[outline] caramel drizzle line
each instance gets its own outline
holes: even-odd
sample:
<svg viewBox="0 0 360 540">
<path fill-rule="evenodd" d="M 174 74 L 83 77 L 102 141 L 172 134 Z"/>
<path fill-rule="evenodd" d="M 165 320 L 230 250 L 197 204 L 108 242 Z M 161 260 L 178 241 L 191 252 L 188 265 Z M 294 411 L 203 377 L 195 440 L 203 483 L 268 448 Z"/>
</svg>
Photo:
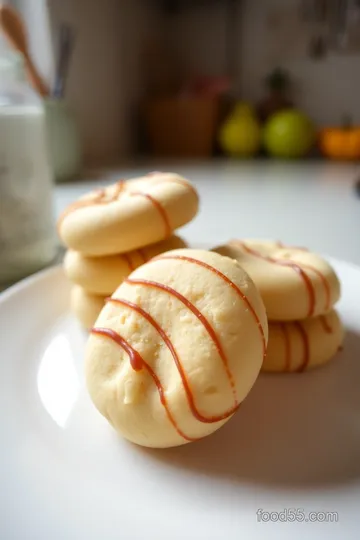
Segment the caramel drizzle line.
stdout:
<svg viewBox="0 0 360 540">
<path fill-rule="evenodd" d="M 303 361 L 302 363 L 296 371 L 300 373 L 301 372 L 305 371 L 308 366 L 310 358 L 310 350 L 308 336 L 304 328 L 300 322 L 294 322 L 294 325 L 301 337 L 303 344 L 303 353 L 304 353 L 303 357 Z"/>
<path fill-rule="evenodd" d="M 164 180 L 163 181 L 160 177 L 159 181 L 153 183 L 152 185 L 158 185 L 164 183 L 176 183 L 182 186 L 188 188 L 198 199 L 198 194 L 194 186 L 190 183 L 180 178 L 172 178 Z M 147 174 L 146 176 L 150 177 L 159 174 L 164 174 L 158 171 L 154 171 Z"/>
<path fill-rule="evenodd" d="M 198 194 L 194 186 L 191 184 L 181 179 L 177 179 L 173 178 L 175 179 L 169 179 L 165 182 L 162 183 L 175 183 L 183 186 L 190 190 L 195 196 L 197 198 L 198 198 Z M 158 183 L 154 184 L 157 185 L 157 184 Z"/>
<path fill-rule="evenodd" d="M 92 328 L 90 332 L 96 335 L 101 335 L 112 340 L 117 344 L 128 354 L 131 366 L 136 372 L 144 368 L 152 378 L 157 388 L 161 403 L 165 409 L 168 418 L 171 423 L 179 435 L 186 440 L 190 442 L 197 440 L 184 434 L 177 424 L 172 415 L 169 408 L 163 386 L 156 374 L 151 367 L 141 356 L 125 339 L 112 329 L 106 328 Z"/>
<path fill-rule="evenodd" d="M 330 288 L 328 283 L 322 273 L 310 265 L 304 264 L 301 265 L 293 261 L 283 260 L 276 259 L 272 257 L 263 255 L 240 240 L 234 240 L 233 242 L 243 249 L 246 252 L 253 256 L 275 265 L 283 266 L 291 268 L 299 274 L 305 284 L 309 298 L 309 310 L 307 316 L 309 317 L 313 315 L 315 308 L 315 290 L 312 282 L 310 278 L 303 268 L 313 271 L 320 279 L 324 287 L 326 299 L 326 304 L 325 309 L 329 309 L 330 305 Z"/>
<path fill-rule="evenodd" d="M 95 193 L 97 193 L 94 198 L 81 200 L 76 201 L 70 204 L 62 213 L 59 218 L 57 224 L 57 226 L 58 232 L 65 218 L 72 213 L 79 209 L 95 205 L 100 205 L 105 203 L 102 202 L 102 198 L 104 194 L 104 190 L 99 188 Z"/>
<path fill-rule="evenodd" d="M 203 325 L 214 344 L 222 361 L 234 396 L 235 404 L 229 411 L 211 419 L 210 422 L 216 422 L 224 419 L 232 415 L 237 409 L 239 405 L 236 394 L 236 389 L 232 373 L 231 373 L 226 356 L 214 330 L 204 315 L 186 298 L 177 291 L 166 285 L 152 281 L 140 279 L 133 279 L 129 278 L 124 280 L 124 282 L 130 285 L 140 285 L 150 287 L 164 291 L 175 297 L 187 307 L 198 319 Z"/>
<path fill-rule="evenodd" d="M 285 372 L 290 371 L 291 371 L 291 346 L 288 331 L 286 324 L 287 323 L 281 323 L 280 326 L 283 335 L 285 346 L 285 365 L 284 370 Z"/>
<path fill-rule="evenodd" d="M 144 249 L 142 248 L 138 249 L 137 251 L 139 255 L 142 259 L 144 264 L 149 261 L 149 258 L 148 258 L 146 253 Z"/>
<path fill-rule="evenodd" d="M 164 223 L 165 229 L 165 238 L 171 236 L 172 229 L 170 223 L 169 218 L 164 208 L 160 202 L 149 194 L 144 192 L 130 192 L 128 193 L 132 196 L 140 196 L 144 197 L 151 202 L 151 203 L 156 210 L 157 210 L 161 217 Z"/>
<path fill-rule="evenodd" d="M 263 348 L 263 362 L 266 356 L 266 341 L 264 332 L 263 328 L 254 308 L 250 302 L 247 297 L 236 284 L 231 281 L 227 276 L 220 271 L 208 264 L 204 262 L 187 256 L 178 255 L 170 256 L 164 255 L 160 255 L 150 260 L 150 262 L 167 259 L 170 260 L 181 260 L 189 262 L 197 265 L 207 269 L 215 274 L 228 284 L 237 294 L 245 304 L 251 313 L 255 320 L 260 332 L 262 340 Z"/>
<path fill-rule="evenodd" d="M 293 322 L 294 326 L 300 335 L 303 345 L 303 361 L 299 367 L 296 371 L 299 372 L 303 372 L 308 366 L 310 359 L 310 348 L 309 341 L 307 333 L 305 329 L 300 322 Z M 285 363 L 284 372 L 291 371 L 291 343 L 289 334 L 287 326 L 287 323 L 281 323 L 280 326 L 284 338 L 285 344 Z M 333 331 L 330 329 L 331 333 Z"/>
<path fill-rule="evenodd" d="M 307 269 L 313 271 L 319 278 L 322 283 L 324 289 L 325 295 L 325 310 L 327 311 L 330 309 L 331 305 L 331 293 L 330 286 L 324 275 L 318 270 L 312 266 L 307 264 L 302 264 L 302 266 Z"/>
<path fill-rule="evenodd" d="M 106 192 L 104 188 L 100 188 L 95 191 L 96 195 L 91 199 L 76 201 L 68 206 L 60 216 L 58 222 L 58 231 L 64 219 L 64 218 L 73 212 L 81 208 L 105 204 L 109 204 L 118 200 L 120 194 L 124 191 L 126 180 L 120 180 L 115 185 L 114 194 L 107 200 L 103 200 L 106 195 Z M 164 222 L 166 231 L 166 236 L 164 237 L 170 236 L 172 230 L 170 225 L 168 216 L 164 208 L 159 201 L 147 193 L 139 192 L 129 192 L 129 195 L 141 195 L 147 197 L 160 214 Z M 196 189 L 189 183 L 181 179 L 168 179 L 153 183 L 152 185 L 157 185 L 167 183 L 177 183 L 191 190 L 198 199 L 198 195 Z M 150 176 L 156 173 L 150 173 L 146 176 Z"/>
<path fill-rule="evenodd" d="M 113 194 L 111 198 L 111 202 L 113 202 L 118 199 L 119 195 L 124 191 L 125 187 L 125 180 L 121 179 L 115 185 L 114 193 Z"/>
<path fill-rule="evenodd" d="M 142 264 L 144 264 L 150 260 L 147 256 L 144 249 L 140 248 L 133 252 L 123 253 L 124 254 L 119 254 L 119 258 L 125 261 L 130 271 L 131 272 L 135 270 L 136 268 Z M 132 256 L 133 253 L 137 253 L 142 260 L 142 263 L 138 265 L 134 263 Z"/>
<path fill-rule="evenodd" d="M 94 197 L 92 198 L 81 200 L 76 201 L 68 206 L 59 217 L 57 226 L 59 231 L 59 229 L 64 219 L 70 214 L 79 209 L 90 206 L 105 205 L 115 201 L 123 191 L 125 186 L 125 181 L 122 179 L 115 184 L 114 192 L 110 199 L 106 200 L 102 200 L 106 197 L 106 192 L 105 188 L 99 188 L 93 191 Z"/>
<path fill-rule="evenodd" d="M 320 321 L 320 322 L 324 330 L 327 334 L 332 334 L 333 332 L 333 330 L 328 321 L 325 315 L 323 315 L 319 317 Z"/>
<path fill-rule="evenodd" d="M 284 244 L 280 241 L 278 241 L 277 240 L 276 245 L 278 248 L 287 249 L 294 249 L 296 250 L 308 252 L 309 251 L 308 248 L 304 247 L 294 246 L 288 246 Z"/>
<path fill-rule="evenodd" d="M 106 301 L 128 307 L 143 316 L 158 333 L 164 341 L 172 356 L 182 381 L 190 408 L 192 413 L 197 420 L 203 423 L 214 423 L 225 419 L 236 411 L 239 406 L 239 404 L 232 410 L 221 415 L 207 417 L 200 413 L 197 409 L 187 376 L 182 365 L 179 357 L 171 340 L 163 329 L 153 318 L 150 314 L 145 311 L 138 305 L 124 299 L 110 298 Z"/>
<path fill-rule="evenodd" d="M 130 272 L 132 272 L 135 268 L 133 262 L 129 253 L 125 253 L 121 255 L 121 258 L 126 261 L 127 264 L 129 268 Z"/>
</svg>

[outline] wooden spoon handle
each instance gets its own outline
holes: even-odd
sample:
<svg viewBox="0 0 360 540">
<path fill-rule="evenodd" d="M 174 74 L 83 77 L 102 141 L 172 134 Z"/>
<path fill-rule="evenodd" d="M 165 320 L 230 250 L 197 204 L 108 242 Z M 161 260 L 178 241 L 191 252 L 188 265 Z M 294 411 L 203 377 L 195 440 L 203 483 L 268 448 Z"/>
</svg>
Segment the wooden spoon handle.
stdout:
<svg viewBox="0 0 360 540">
<path fill-rule="evenodd" d="M 23 57 L 25 61 L 25 66 L 27 77 L 30 83 L 34 89 L 40 96 L 45 97 L 49 97 L 49 88 L 46 84 L 41 76 L 38 72 L 30 56 L 27 55 Z"/>
<path fill-rule="evenodd" d="M 29 52 L 27 38 L 26 28 L 23 20 L 20 14 L 13 8 L 7 5 L 0 5 L 0 27 L 12 48 L 21 54 L 25 61 L 27 76 L 34 89 L 43 97 L 48 96 L 49 94 L 49 89 L 38 72 L 33 62 Z"/>
</svg>

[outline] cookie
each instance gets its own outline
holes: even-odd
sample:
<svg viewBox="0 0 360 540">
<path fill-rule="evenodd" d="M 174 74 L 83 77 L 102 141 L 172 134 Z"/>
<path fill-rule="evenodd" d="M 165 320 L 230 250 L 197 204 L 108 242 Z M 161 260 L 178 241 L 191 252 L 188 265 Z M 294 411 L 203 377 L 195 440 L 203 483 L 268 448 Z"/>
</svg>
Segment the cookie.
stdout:
<svg viewBox="0 0 360 540">
<path fill-rule="evenodd" d="M 171 447 L 197 440 L 217 430 L 235 413 L 255 382 L 261 367 L 266 348 L 268 332 L 265 309 L 259 293 L 249 277 L 236 261 L 207 251 L 185 249 L 172 251 L 153 259 L 133 272 L 120 286 L 101 312 L 87 344 L 85 370 L 88 390 L 95 405 L 119 433 L 132 442 L 149 447 Z"/>
<path fill-rule="evenodd" d="M 74 285 L 71 290 L 70 303 L 71 310 L 84 328 L 89 329 L 93 326 L 96 320 L 104 306 L 105 302 L 105 296 L 94 295 L 87 292 L 81 287 L 77 285 Z"/>
<path fill-rule="evenodd" d="M 321 257 L 302 248 L 288 247 L 278 242 L 251 240 L 234 240 L 213 250 L 219 253 L 228 256 L 237 260 L 240 264 L 251 277 L 258 288 L 265 304 L 269 320 L 280 321 L 301 320 L 328 312 L 340 297 L 340 286 L 339 281 L 332 267 Z"/>
<path fill-rule="evenodd" d="M 121 283 L 134 269 L 147 262 L 155 256 L 163 252 L 183 247 L 186 247 L 186 243 L 179 237 L 174 235 L 165 240 L 134 251 L 122 254 L 99 257 L 87 257 L 70 249 L 66 254 L 64 260 L 64 267 L 67 277 L 73 282 L 84 288 L 90 293 L 108 296 L 112 294 Z"/>
<path fill-rule="evenodd" d="M 127 252 L 169 238 L 174 230 L 190 221 L 196 214 L 198 210 L 198 196 L 194 187 L 186 180 L 177 174 L 169 173 L 152 173 L 147 176 L 129 181 L 122 180 L 111 186 L 93 191 L 68 207 L 61 216 L 58 223 L 58 232 L 65 245 L 74 250 L 89 256 L 101 256 Z"/>
<path fill-rule="evenodd" d="M 269 339 L 267 355 L 262 368 L 263 371 L 282 372 L 299 372 L 319 366 L 329 361 L 337 352 L 343 342 L 344 332 L 341 321 L 335 310 L 333 310 L 327 314 L 301 321 L 282 323 L 269 323 Z"/>
</svg>

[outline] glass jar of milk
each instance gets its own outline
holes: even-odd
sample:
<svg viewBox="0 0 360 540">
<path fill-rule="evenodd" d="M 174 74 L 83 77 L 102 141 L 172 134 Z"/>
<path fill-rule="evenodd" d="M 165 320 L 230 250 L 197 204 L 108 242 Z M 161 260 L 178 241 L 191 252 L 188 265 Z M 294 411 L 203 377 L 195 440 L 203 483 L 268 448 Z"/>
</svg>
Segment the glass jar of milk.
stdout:
<svg viewBox="0 0 360 540">
<path fill-rule="evenodd" d="M 56 250 L 52 203 L 52 176 L 48 159 L 45 117 L 42 101 L 27 84 L 22 58 L 14 53 L 0 53 L 0 284 L 9 283 L 36 271 L 51 262 L 55 258 Z"/>
</svg>

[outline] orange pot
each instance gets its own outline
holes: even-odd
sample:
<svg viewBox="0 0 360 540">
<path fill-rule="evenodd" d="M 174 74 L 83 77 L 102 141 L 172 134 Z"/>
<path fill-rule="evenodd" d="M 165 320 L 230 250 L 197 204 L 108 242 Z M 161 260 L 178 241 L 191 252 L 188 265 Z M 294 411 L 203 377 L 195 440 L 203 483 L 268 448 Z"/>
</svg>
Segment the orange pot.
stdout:
<svg viewBox="0 0 360 540">
<path fill-rule="evenodd" d="M 360 127 L 352 127 L 350 128 L 326 128 L 320 132 L 319 143 L 320 143 L 320 147 L 324 155 L 332 159 L 355 160 L 360 158 Z"/>
</svg>

